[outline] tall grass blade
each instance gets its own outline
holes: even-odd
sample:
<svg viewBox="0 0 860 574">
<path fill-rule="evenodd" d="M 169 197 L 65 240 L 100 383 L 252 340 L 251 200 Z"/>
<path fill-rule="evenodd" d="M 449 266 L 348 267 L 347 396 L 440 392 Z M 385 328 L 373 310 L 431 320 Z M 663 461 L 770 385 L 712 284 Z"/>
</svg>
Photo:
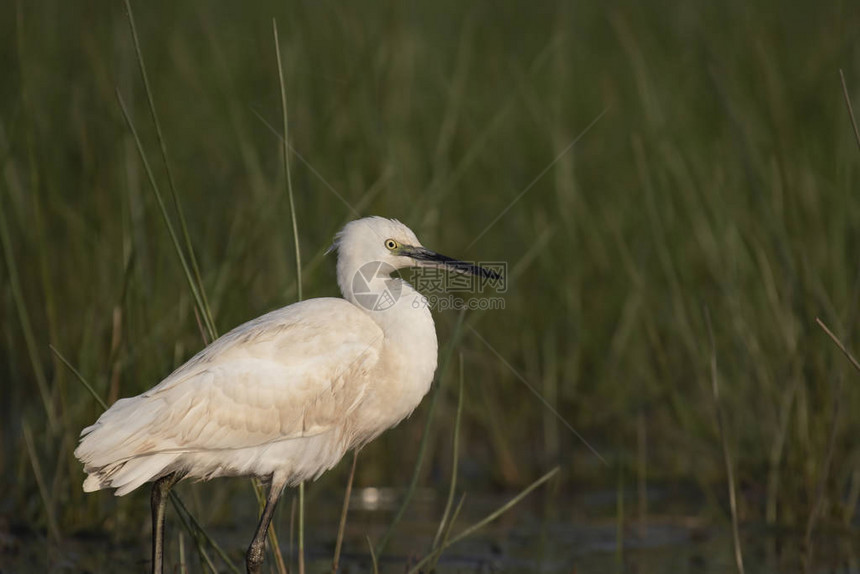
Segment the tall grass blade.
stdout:
<svg viewBox="0 0 860 574">
<path fill-rule="evenodd" d="M 183 237 L 202 304 L 200 310 L 209 333 L 210 340 L 217 339 L 217 333 L 211 311 L 201 277 L 198 264 L 188 230 L 185 216 L 181 205 L 167 153 L 166 146 L 161 127 L 155 107 L 153 94 L 149 83 L 132 9 L 129 0 L 124 0 L 128 19 L 131 30 L 137 59 L 142 78 L 153 123 L 156 129 L 156 134 L 168 179 L 169 186 L 174 206 L 178 216 Z"/>
<path fill-rule="evenodd" d="M 191 534 L 198 533 L 202 538 L 217 554 L 232 572 L 239 574 L 239 570 L 232 562 L 218 543 L 211 537 L 188 509 L 177 493 L 171 491 L 170 495 L 172 503 L 187 517 L 194 529 L 187 529 Z"/>
<path fill-rule="evenodd" d="M 42 364 L 38 356 L 37 346 L 25 300 L 23 294 L 17 264 L 14 256 L 5 213 L 5 204 L 0 195 L 0 240 L 9 276 L 9 282 L 16 310 L 21 326 L 30 362 L 33 369 L 37 385 L 51 433 L 55 434 L 58 430 L 58 422 L 47 380 Z"/>
<path fill-rule="evenodd" d="M 441 542 L 437 548 L 434 548 L 430 554 L 431 558 L 429 562 L 425 564 L 427 572 L 434 572 L 444 550 L 445 544 L 449 539 L 454 526 L 466 500 L 466 493 L 464 492 L 461 496 L 448 522 L 445 526 L 441 539 Z"/>
<path fill-rule="evenodd" d="M 296 520 L 296 509 L 297 497 L 293 496 L 291 499 L 290 520 L 289 539 L 289 562 L 292 566 L 294 555 L 295 524 Z"/>
<path fill-rule="evenodd" d="M 85 388 L 102 408 L 104 410 L 108 410 L 108 405 L 83 376 L 53 345 L 49 345 L 50 349 L 65 366 L 75 375 L 78 380 Z"/>
<path fill-rule="evenodd" d="M 733 467 L 728 445 L 723 415 L 719 395 L 716 347 L 709 311 L 706 307 L 705 314 L 711 347 L 711 360 L 710 369 L 713 397 L 727 477 L 731 517 L 734 555 L 736 566 L 739 574 L 744 574 L 745 571 L 739 532 L 736 493 Z"/>
<path fill-rule="evenodd" d="M 297 295 L 299 301 L 303 300 L 301 260 L 299 239 L 293 190 L 291 180 L 289 156 L 289 139 L 286 95 L 279 43 L 279 38 L 276 19 L 273 18 L 272 22 L 278 72 L 284 136 L 282 147 L 285 176 L 289 201 L 295 252 Z M 304 514 L 305 486 L 303 482 L 299 485 L 298 534 L 298 566 L 299 574 L 305 574 L 304 547 Z"/>
<path fill-rule="evenodd" d="M 185 552 L 184 537 L 181 531 L 178 534 L 178 541 L 180 562 L 179 563 L 179 570 L 180 574 L 187 574 L 187 562 Z"/>
<path fill-rule="evenodd" d="M 465 497 L 465 493 L 461 497 L 453 515 L 449 518 L 456 489 L 459 453 L 459 435 L 464 397 L 463 355 L 459 352 L 459 394 L 453 439 L 452 476 L 445 508 L 431 547 L 433 559 L 428 564 L 428 571 L 434 571 L 442 552 L 441 546 L 448 540 L 451 530 L 462 507 Z"/>
<path fill-rule="evenodd" d="M 459 355 L 459 396 L 454 428 L 451 482 L 444 512 L 435 536 L 432 547 L 437 548 L 443 533 L 451 510 L 456 489 L 458 465 L 459 453 L 459 436 L 462 414 L 464 398 L 464 373 L 463 356 L 461 352 Z"/>
<path fill-rule="evenodd" d="M 24 421 L 22 426 L 23 434 L 28 455 L 33 469 L 37 484 L 43 503 L 48 525 L 48 530 L 52 540 L 57 541 L 60 539 L 60 533 L 54 510 L 54 505 L 46 485 L 40 463 L 36 452 L 31 430 L 28 422 Z"/>
<path fill-rule="evenodd" d="M 332 565 L 332 574 L 336 574 L 339 567 L 339 560 L 341 552 L 350 500 L 353 483 L 357 462 L 358 450 L 353 450 L 353 459 L 350 470 L 345 493 L 341 516 L 339 524 L 334 555 Z"/>
<path fill-rule="evenodd" d="M 117 88 L 116 94 L 123 116 L 134 140 L 149 181 L 157 200 L 158 205 L 183 271 L 197 307 L 207 324 L 207 329 L 210 335 L 211 341 L 218 337 L 214 325 L 208 322 L 205 307 L 200 293 L 194 280 L 190 269 L 168 213 L 161 193 L 156 182 L 155 178 L 139 137 L 121 94 Z"/>
<path fill-rule="evenodd" d="M 472 333 L 488 348 L 517 379 L 525 385 L 528 389 L 543 405 L 552 414 L 567 427 L 569 431 L 585 445 L 603 464 L 608 466 L 608 463 L 602 455 L 560 414 L 556 408 L 551 405 L 531 383 L 516 369 L 474 328 L 467 324 Z"/>
<path fill-rule="evenodd" d="M 195 526 L 193 522 L 189 521 L 192 517 L 185 507 L 179 500 L 178 496 L 174 492 L 170 492 L 169 496 L 175 511 L 183 526 L 193 538 L 202 563 L 208 566 L 210 572 L 217 574 L 217 570 L 205 549 L 204 544 L 205 537 L 199 528 Z M 235 574 L 239 574 L 234 566 L 232 569 Z"/>
<path fill-rule="evenodd" d="M 305 483 L 303 482 L 299 484 L 298 491 L 298 524 L 297 528 L 298 546 L 298 568 L 299 574 L 305 574 L 304 543 L 304 527 L 305 487 Z"/>
<path fill-rule="evenodd" d="M 815 496 L 806 527 L 804 541 L 804 570 L 809 573 L 812 569 L 813 543 L 813 533 L 822 508 L 827 482 L 836 444 L 836 438 L 841 408 L 844 379 L 840 376 L 837 388 L 831 408 L 831 421 L 826 454 L 816 488 Z M 824 323 L 820 318 L 816 318 L 816 322 L 833 341 L 850 362 L 854 368 L 860 372 L 860 364 L 842 342 Z"/>
<path fill-rule="evenodd" d="M 623 469 L 623 465 L 619 464 L 617 485 L 616 490 L 616 565 L 619 572 L 623 572 L 624 554 L 624 516 L 625 512 L 624 507 Z"/>
<path fill-rule="evenodd" d="M 416 488 L 427 446 L 430 428 L 433 420 L 433 416 L 440 392 L 441 381 L 446 371 L 455 347 L 458 343 L 466 311 L 465 307 L 460 313 L 440 364 L 437 370 L 434 383 L 435 387 L 428 411 L 424 429 L 410 483 L 401 505 L 383 537 L 376 547 L 376 555 L 381 556 L 391 537 L 397 525 L 402 518 L 410 502 Z"/>
<path fill-rule="evenodd" d="M 843 71 L 840 69 L 839 71 L 844 97 L 849 114 L 853 130 L 858 147 L 860 147 L 860 130 L 858 127 L 855 117 L 853 108 L 849 94 Z"/>
<path fill-rule="evenodd" d="M 464 492 L 461 496 L 452 514 L 448 523 L 445 528 L 445 531 L 442 538 L 442 542 L 437 550 L 436 557 L 433 563 L 435 565 L 442 553 L 446 543 L 450 539 L 450 535 L 464 506 L 466 498 L 466 493 Z"/>
<path fill-rule="evenodd" d="M 490 523 L 509 510 L 521 501 L 534 490 L 549 480 L 559 472 L 560 468 L 557 466 L 532 483 L 517 495 L 502 506 L 476 523 L 468 527 L 442 545 L 439 550 L 443 550 L 463 540 Z M 420 561 L 409 570 L 409 574 L 418 574 L 423 566 L 429 562 L 433 556 L 433 552 Z"/>
<path fill-rule="evenodd" d="M 366 535 L 366 538 L 372 562 L 372 574 L 379 574 L 378 564 L 378 560 L 375 552 L 374 547 L 368 535 Z"/>
<path fill-rule="evenodd" d="M 270 525 L 270 529 L 268 535 L 271 545 L 272 552 L 274 556 L 275 565 L 279 574 L 288 574 L 289 569 L 288 568 L 283 557 L 279 542 L 279 538 L 277 534 L 277 530 Z"/>
<path fill-rule="evenodd" d="M 860 363 L 845 346 L 842 342 L 823 322 L 820 318 L 816 318 L 816 322 L 833 341 L 850 362 L 855 369 L 860 373 Z"/>
<path fill-rule="evenodd" d="M 835 447 L 841 409 L 844 379 L 840 374 L 836 392 L 834 395 L 831 410 L 831 420 L 826 453 L 816 487 L 816 493 L 807 522 L 804 539 L 803 563 L 805 572 L 813 572 L 813 534 L 824 503 L 824 499 Z"/>
<path fill-rule="evenodd" d="M 637 423 L 636 427 L 637 443 L 637 510 L 640 534 L 644 534 L 647 515 L 647 504 L 648 500 L 647 491 L 647 432 L 646 419 L 642 409 L 637 414 Z"/>
<path fill-rule="evenodd" d="M 284 137 L 282 146 L 284 169 L 290 208 L 291 219 L 295 250 L 298 300 L 303 300 L 302 281 L 301 257 L 293 190 L 292 186 L 289 156 L 290 152 L 288 124 L 288 116 L 286 95 L 277 26 L 277 22 L 273 18 L 273 30 L 279 79 L 280 95 Z"/>
</svg>

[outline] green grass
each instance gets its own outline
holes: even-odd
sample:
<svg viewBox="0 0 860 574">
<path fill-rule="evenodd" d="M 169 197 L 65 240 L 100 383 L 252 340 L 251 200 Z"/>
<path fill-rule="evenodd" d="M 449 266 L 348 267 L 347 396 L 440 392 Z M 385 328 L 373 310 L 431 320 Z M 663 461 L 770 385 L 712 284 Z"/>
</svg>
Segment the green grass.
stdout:
<svg viewBox="0 0 860 574">
<path fill-rule="evenodd" d="M 81 469 L 72 454 L 78 434 L 102 410 L 64 359 L 108 402 L 148 389 L 202 346 L 201 329 L 209 336 L 298 298 L 336 295 L 333 257 L 323 255 L 335 232 L 357 213 L 401 218 L 432 248 L 464 259 L 508 261 L 511 279 L 503 311 L 468 314 L 457 351 L 464 356 L 465 394 L 457 450 L 480 471 L 456 478 L 459 490 L 522 489 L 561 463 L 561 493 L 599 485 L 613 490 L 620 473 L 641 483 L 693 484 L 711 502 L 700 512 L 710 524 L 730 525 L 724 446 L 732 454 L 739 522 L 793 528 L 851 528 L 860 491 L 858 472 L 860 385 L 850 363 L 815 322 L 820 317 L 857 357 L 860 302 L 860 156 L 840 85 L 840 68 L 855 108 L 860 102 L 860 13 L 849 3 L 738 1 L 702 6 L 664 0 L 646 4 L 625 0 L 605 4 L 455 3 L 180 5 L 163 2 L 133 5 L 154 108 L 150 109 L 126 15 L 117 2 L 79 6 L 42 0 L 5 7 L 0 22 L 0 190 L 0 422 L 0 513 L 57 537 L 92 529 L 116 533 L 141 521 L 143 507 L 131 497 L 83 496 Z M 452 475 L 451 430 L 458 419 L 456 373 L 446 374 L 435 411 L 429 398 L 408 421 L 362 450 L 355 485 L 407 485 L 419 443 L 427 450 L 416 480 Z M 176 229 L 171 239 L 116 94 L 128 111 Z M 283 109 L 271 27 L 278 22 L 292 155 L 281 153 Z M 609 462 L 605 466 L 521 382 L 527 380 Z M 339 500 L 350 462 L 342 463 L 331 480 L 309 487 L 306 510 L 313 514 L 314 488 L 330 489 Z M 719 403 L 725 434 L 717 430 L 711 381 L 711 356 L 719 356 Z M 441 343 L 455 336 L 457 313 L 436 314 Z M 188 501 L 205 524 L 219 517 L 217 506 Z M 240 493 L 239 481 L 219 481 L 220 501 Z M 284 159 L 289 159 L 294 211 L 286 190 Z M 538 179 L 551 162 L 581 134 L 580 140 Z"/>
</svg>

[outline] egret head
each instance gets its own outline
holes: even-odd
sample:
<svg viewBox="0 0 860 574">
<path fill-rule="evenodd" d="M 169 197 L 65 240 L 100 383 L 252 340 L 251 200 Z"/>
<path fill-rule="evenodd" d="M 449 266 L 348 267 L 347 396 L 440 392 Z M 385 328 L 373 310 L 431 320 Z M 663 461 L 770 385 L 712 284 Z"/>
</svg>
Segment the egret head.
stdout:
<svg viewBox="0 0 860 574">
<path fill-rule="evenodd" d="M 339 268 L 341 262 L 348 263 L 346 267 L 355 268 L 370 262 L 380 262 L 388 265 L 396 270 L 411 267 L 435 267 L 461 273 L 466 273 L 493 278 L 499 277 L 496 272 L 437 253 L 422 246 L 413 231 L 399 221 L 376 216 L 371 216 L 350 222 L 336 235 L 332 250 L 337 248 Z"/>
<path fill-rule="evenodd" d="M 337 281 L 344 298 L 367 310 L 384 311 L 399 300 L 404 281 L 391 276 L 396 270 L 408 267 L 435 267 L 495 279 L 499 277 L 497 273 L 476 265 L 441 255 L 424 247 L 412 231 L 397 220 L 380 217 L 366 217 L 348 223 L 335 237 L 331 250 L 337 249 Z"/>
</svg>

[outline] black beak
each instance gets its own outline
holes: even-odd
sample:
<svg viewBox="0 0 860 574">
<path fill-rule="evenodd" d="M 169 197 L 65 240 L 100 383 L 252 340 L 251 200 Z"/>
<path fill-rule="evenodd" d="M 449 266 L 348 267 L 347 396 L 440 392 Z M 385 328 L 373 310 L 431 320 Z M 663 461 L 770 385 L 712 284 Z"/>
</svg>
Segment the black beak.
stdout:
<svg viewBox="0 0 860 574">
<path fill-rule="evenodd" d="M 487 269 L 477 265 L 452 258 L 432 251 L 423 247 L 404 246 L 400 254 L 408 256 L 424 265 L 444 268 L 456 272 L 466 274 L 470 274 L 490 279 L 500 279 L 501 275 L 495 271 Z"/>
</svg>

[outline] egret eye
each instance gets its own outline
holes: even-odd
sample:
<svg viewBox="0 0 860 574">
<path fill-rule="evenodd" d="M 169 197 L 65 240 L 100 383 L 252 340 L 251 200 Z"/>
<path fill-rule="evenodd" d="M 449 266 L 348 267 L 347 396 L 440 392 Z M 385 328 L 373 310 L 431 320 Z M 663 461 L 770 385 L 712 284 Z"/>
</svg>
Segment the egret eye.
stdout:
<svg viewBox="0 0 860 574">
<path fill-rule="evenodd" d="M 386 239 L 385 244 L 386 248 L 392 251 L 396 249 L 398 246 L 398 242 L 392 239 Z"/>
</svg>

